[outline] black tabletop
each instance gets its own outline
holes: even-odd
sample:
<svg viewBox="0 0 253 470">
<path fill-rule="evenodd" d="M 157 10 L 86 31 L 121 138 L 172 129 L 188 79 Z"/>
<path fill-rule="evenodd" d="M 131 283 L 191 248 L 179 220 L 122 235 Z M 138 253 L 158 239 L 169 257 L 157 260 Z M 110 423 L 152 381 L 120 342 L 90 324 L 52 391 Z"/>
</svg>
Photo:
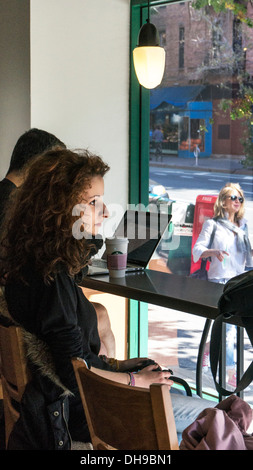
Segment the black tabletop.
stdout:
<svg viewBox="0 0 253 470">
<path fill-rule="evenodd" d="M 213 319 L 217 317 L 218 311 L 217 307 L 218 301 L 223 291 L 223 285 L 206 281 L 199 280 L 182 276 L 150 270 L 145 270 L 137 272 L 127 273 L 125 277 L 116 279 L 110 278 L 108 275 L 88 276 L 82 280 L 81 286 L 145 302 L 201 316 L 206 318 Z"/>
</svg>

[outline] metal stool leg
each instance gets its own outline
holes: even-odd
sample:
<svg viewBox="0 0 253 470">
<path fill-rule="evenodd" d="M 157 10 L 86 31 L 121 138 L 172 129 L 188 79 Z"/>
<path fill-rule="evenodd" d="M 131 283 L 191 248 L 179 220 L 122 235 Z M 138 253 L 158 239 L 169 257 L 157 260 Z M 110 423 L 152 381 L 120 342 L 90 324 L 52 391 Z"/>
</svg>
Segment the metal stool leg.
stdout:
<svg viewBox="0 0 253 470">
<path fill-rule="evenodd" d="M 201 398 L 202 396 L 202 369 L 204 352 L 207 338 L 210 328 L 212 320 L 208 319 L 207 319 L 204 327 L 200 343 L 198 354 L 196 370 L 196 392 Z"/>
<path fill-rule="evenodd" d="M 237 326 L 237 342 L 236 346 L 237 354 L 237 383 L 238 383 L 244 371 L 244 328 L 240 327 Z M 240 391 L 237 395 L 243 399 L 244 397 L 244 391 Z"/>
</svg>

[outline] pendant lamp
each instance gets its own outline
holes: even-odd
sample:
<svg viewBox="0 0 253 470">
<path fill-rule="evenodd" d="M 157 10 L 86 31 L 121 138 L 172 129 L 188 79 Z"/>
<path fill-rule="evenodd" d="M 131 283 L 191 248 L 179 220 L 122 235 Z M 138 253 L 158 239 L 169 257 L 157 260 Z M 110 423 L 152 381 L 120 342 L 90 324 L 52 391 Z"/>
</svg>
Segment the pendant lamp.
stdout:
<svg viewBox="0 0 253 470">
<path fill-rule="evenodd" d="M 148 89 L 154 88 L 160 84 L 163 77 L 165 65 L 165 49 L 159 46 L 159 36 L 156 28 L 150 21 L 150 5 L 148 0 L 148 18 L 145 24 L 140 28 L 138 39 L 138 45 L 133 51 L 133 59 L 135 71 L 140 85 Z"/>
</svg>

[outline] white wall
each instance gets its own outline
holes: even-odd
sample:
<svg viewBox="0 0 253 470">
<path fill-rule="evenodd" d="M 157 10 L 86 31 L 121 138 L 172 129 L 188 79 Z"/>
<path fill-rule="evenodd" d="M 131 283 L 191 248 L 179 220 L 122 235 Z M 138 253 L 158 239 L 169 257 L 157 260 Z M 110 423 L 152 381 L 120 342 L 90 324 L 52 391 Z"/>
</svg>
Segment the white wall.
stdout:
<svg viewBox="0 0 253 470">
<path fill-rule="evenodd" d="M 7 0 L 0 0 L 0 103 L 0 179 L 5 176 L 8 169 L 12 150 L 18 138 L 30 125 L 30 35 L 29 12 L 29 0 Z"/>
<path fill-rule="evenodd" d="M 19 136 L 31 127 L 37 127 L 54 133 L 71 148 L 87 147 L 101 155 L 112 168 L 106 179 L 105 201 L 109 204 L 118 203 L 125 209 L 128 199 L 128 152 L 129 88 L 129 34 L 130 0 L 29 0 L 9 0 L 0 0 L 0 152 L 0 179 L 4 176 L 8 168 L 12 150 Z M 109 299 L 112 304 L 109 309 L 112 327 L 116 337 L 116 354 L 119 359 L 125 358 L 127 316 L 125 306 L 125 298 Z"/>
<path fill-rule="evenodd" d="M 31 126 L 44 129 L 55 134 L 71 148 L 81 148 L 86 147 L 102 156 L 105 161 L 109 163 L 111 170 L 106 177 L 105 199 L 107 203 L 119 203 L 126 207 L 128 195 L 128 126 L 129 112 L 128 108 L 129 96 L 129 30 L 130 0 L 31 0 Z"/>
</svg>

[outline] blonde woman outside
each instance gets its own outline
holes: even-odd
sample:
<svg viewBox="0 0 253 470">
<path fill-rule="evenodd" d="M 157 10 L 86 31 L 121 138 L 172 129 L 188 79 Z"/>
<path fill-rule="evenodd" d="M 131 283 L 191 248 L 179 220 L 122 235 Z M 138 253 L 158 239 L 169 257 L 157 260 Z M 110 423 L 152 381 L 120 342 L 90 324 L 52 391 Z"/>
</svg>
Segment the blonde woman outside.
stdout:
<svg viewBox="0 0 253 470">
<path fill-rule="evenodd" d="M 205 221 L 200 234 L 193 249 L 193 259 L 195 263 L 201 258 L 210 258 L 211 261 L 208 273 L 208 281 L 226 284 L 228 280 L 244 272 L 246 267 L 252 267 L 252 250 L 248 235 L 247 221 L 244 217 L 245 209 L 245 200 L 243 191 L 239 184 L 231 183 L 227 183 L 221 190 L 215 203 L 214 208 L 214 217 Z M 236 384 L 236 376 L 234 360 L 235 326 L 227 325 L 227 334 L 226 338 L 227 348 L 227 362 L 228 382 L 233 388 Z M 209 348 L 205 351 L 203 364 L 204 368 L 208 368 L 209 352 Z M 215 227 L 216 230 L 212 246 L 208 248 L 212 232 Z"/>
</svg>

